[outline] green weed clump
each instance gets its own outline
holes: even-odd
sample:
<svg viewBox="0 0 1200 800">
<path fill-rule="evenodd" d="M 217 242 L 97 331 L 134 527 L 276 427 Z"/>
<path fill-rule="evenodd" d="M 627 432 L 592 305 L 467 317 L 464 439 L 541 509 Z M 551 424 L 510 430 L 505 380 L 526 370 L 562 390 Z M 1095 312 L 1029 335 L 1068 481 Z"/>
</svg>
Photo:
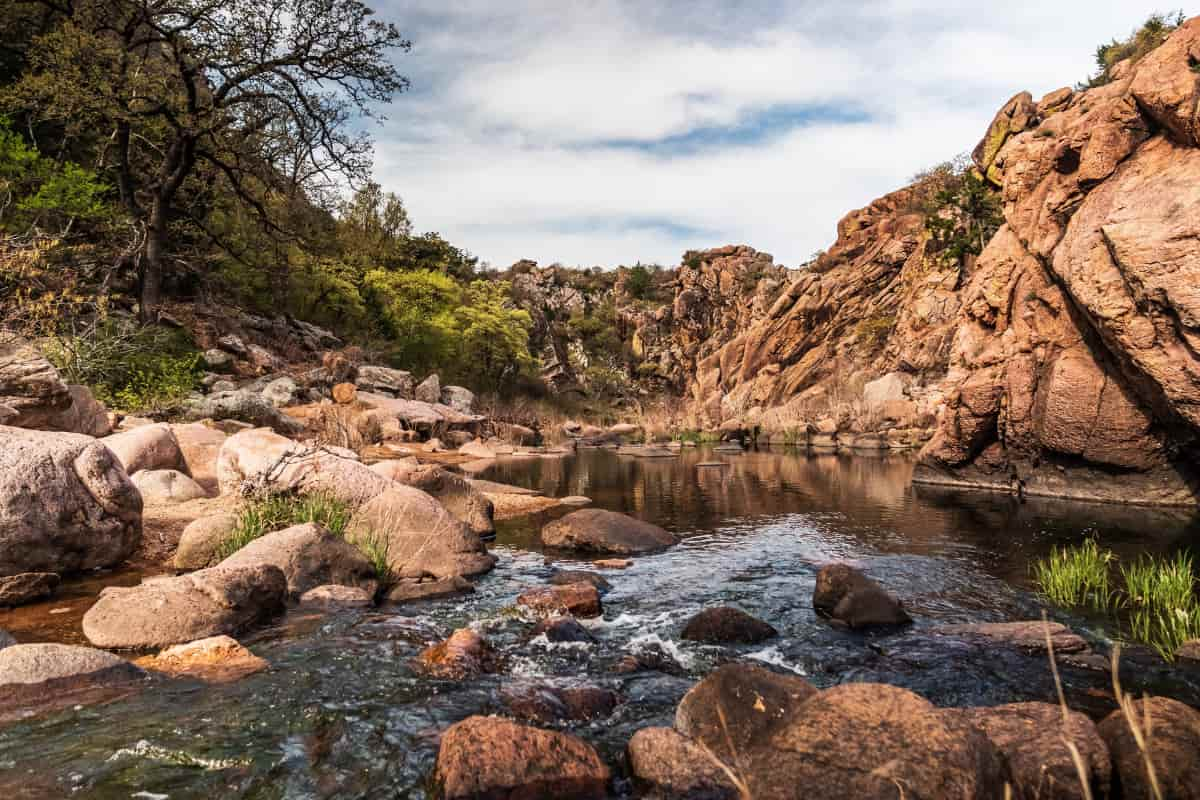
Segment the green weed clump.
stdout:
<svg viewBox="0 0 1200 800">
<path fill-rule="evenodd" d="M 1120 567 L 1130 608 L 1129 623 L 1131 637 L 1152 647 L 1167 660 L 1172 660 L 1180 645 L 1189 640 L 1200 638 L 1200 602 L 1195 593 L 1196 581 L 1191 555 L 1181 553 L 1170 559 L 1141 558 L 1133 564 Z"/>
<path fill-rule="evenodd" d="M 1192 556 L 1185 553 L 1159 558 L 1144 555 L 1130 565 L 1118 564 L 1121 586 L 1113 585 L 1112 568 L 1117 559 L 1111 551 L 1101 548 L 1093 538 L 1079 545 L 1053 549 L 1049 556 L 1033 565 L 1033 576 L 1041 594 L 1056 605 L 1105 611 L 1117 617 L 1118 627 L 1126 633 L 1129 640 L 1147 645 L 1168 661 L 1173 661 L 1180 646 L 1187 641 L 1200 638 L 1200 599 L 1196 594 L 1197 580 Z"/>
<path fill-rule="evenodd" d="M 1069 607 L 1089 606 L 1100 609 L 1107 609 L 1112 606 L 1115 596 L 1111 583 L 1109 566 L 1116 558 L 1110 550 L 1101 550 L 1095 539 L 1088 539 L 1076 547 L 1053 548 L 1049 557 L 1036 563 L 1033 568 L 1035 579 L 1043 595 L 1057 605 Z"/>
<path fill-rule="evenodd" d="M 273 494 L 253 499 L 238 510 L 236 526 L 217 549 L 217 557 L 222 560 L 241 549 L 251 542 L 266 535 L 292 526 L 311 522 L 321 524 L 336 536 L 344 537 L 351 515 L 351 510 L 346 503 L 329 494 L 320 492 L 303 495 Z"/>
</svg>

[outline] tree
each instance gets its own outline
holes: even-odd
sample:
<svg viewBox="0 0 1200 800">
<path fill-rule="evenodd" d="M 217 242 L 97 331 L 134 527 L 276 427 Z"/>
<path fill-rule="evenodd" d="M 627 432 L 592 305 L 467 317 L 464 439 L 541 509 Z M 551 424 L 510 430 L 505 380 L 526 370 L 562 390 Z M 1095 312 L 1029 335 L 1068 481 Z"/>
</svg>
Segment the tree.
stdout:
<svg viewBox="0 0 1200 800">
<path fill-rule="evenodd" d="M 966 156 L 960 156 L 953 161 L 943 163 L 914 176 L 913 194 L 916 205 L 925 214 L 925 226 L 944 258 L 953 261 L 960 261 L 967 255 L 979 255 L 1005 220 L 997 191 L 981 176 Z"/>
<path fill-rule="evenodd" d="M 134 234 L 124 258 L 138 270 L 143 317 L 152 318 L 160 302 L 170 223 L 183 221 L 228 250 L 229 246 L 205 221 L 204 202 L 179 203 L 181 190 L 189 180 L 197 184 L 196 198 L 221 191 L 237 199 L 269 232 L 287 237 L 280 213 L 296 203 L 315 203 L 332 209 L 343 181 L 361 184 L 369 178 L 371 140 L 350 126 L 355 117 L 374 117 L 374 109 L 408 86 L 387 57 L 410 46 L 394 26 L 374 19 L 372 10 L 358 0 L 23 0 L 22 6 L 37 6 L 54 13 L 56 24 L 29 47 L 27 71 L 8 94 L 8 104 L 65 130 L 67 136 L 104 135 L 99 160 L 113 178 Z"/>
</svg>

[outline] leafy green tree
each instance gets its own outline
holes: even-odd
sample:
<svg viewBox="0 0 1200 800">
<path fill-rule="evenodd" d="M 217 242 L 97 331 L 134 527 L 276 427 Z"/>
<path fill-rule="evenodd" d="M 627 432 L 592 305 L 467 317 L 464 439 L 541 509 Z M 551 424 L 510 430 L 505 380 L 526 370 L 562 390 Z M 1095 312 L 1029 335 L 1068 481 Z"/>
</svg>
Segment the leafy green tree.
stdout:
<svg viewBox="0 0 1200 800">
<path fill-rule="evenodd" d="M 455 310 L 457 347 L 464 380 L 481 389 L 497 390 L 512 382 L 534 364 L 528 348 L 532 320 L 528 312 L 509 307 L 510 285 L 506 282 L 475 280 L 466 289 L 463 304 Z"/>
<path fill-rule="evenodd" d="M 427 270 L 411 271 L 372 270 L 366 274 L 364 282 L 365 299 L 377 323 L 380 332 L 389 342 L 390 358 L 397 366 L 419 372 L 434 371 L 448 363 L 453 352 L 457 321 L 453 313 L 460 302 L 462 289 L 452 278 L 441 273 Z"/>
<path fill-rule="evenodd" d="M 275 199 L 330 206 L 343 180 L 364 183 L 370 175 L 370 139 L 350 123 L 356 117 L 367 117 L 408 85 L 389 60 L 391 51 L 410 47 L 394 26 L 374 19 L 372 10 L 358 0 L 18 0 L 19 8 L 35 7 L 51 13 L 54 25 L 27 50 L 28 69 L 6 95 L 7 105 L 40 121 L 61 127 L 66 138 L 101 135 L 100 161 L 113 177 L 123 208 L 138 232 L 125 262 L 138 265 L 143 316 L 153 317 L 161 299 L 171 224 L 185 223 L 214 240 L 219 247 L 230 248 L 205 221 L 205 193 L 220 192 L 248 209 L 268 232 L 285 234 Z"/>
<path fill-rule="evenodd" d="M 0 227 L 11 229 L 20 226 L 52 225 L 59 234 L 66 232 L 76 219 L 99 220 L 110 215 L 111 210 L 104 198 L 111 189 L 98 179 L 94 172 L 69 161 L 59 164 L 43 156 L 12 129 L 7 119 L 0 117 Z"/>
<path fill-rule="evenodd" d="M 625 277 L 624 288 L 632 299 L 642 300 L 649 299 L 654 287 L 654 276 L 650 269 L 640 263 L 629 268 Z"/>
<path fill-rule="evenodd" d="M 939 165 L 915 177 L 914 196 L 925 216 L 925 226 L 943 257 L 951 261 L 960 261 L 967 255 L 979 255 L 1004 221 L 1003 211 L 997 190 L 991 186 L 964 157 Z"/>
</svg>

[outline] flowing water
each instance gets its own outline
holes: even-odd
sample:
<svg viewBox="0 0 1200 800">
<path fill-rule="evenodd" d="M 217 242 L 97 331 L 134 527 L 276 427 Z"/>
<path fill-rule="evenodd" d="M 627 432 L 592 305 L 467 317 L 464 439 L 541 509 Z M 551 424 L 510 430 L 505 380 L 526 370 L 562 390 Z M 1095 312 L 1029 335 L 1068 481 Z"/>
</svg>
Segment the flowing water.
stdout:
<svg viewBox="0 0 1200 800">
<path fill-rule="evenodd" d="M 1025 656 L 928 634 L 937 624 L 1036 619 L 1042 610 L 1028 583 L 1029 563 L 1053 547 L 1092 535 L 1122 556 L 1200 546 L 1200 520 L 1186 513 L 1110 506 L 1017 501 L 1004 496 L 920 491 L 909 486 L 912 464 L 908 458 L 823 455 L 780 449 L 732 455 L 686 449 L 675 459 L 639 459 L 591 450 L 563 458 L 504 460 L 479 477 L 540 489 L 550 496 L 587 495 L 599 506 L 647 519 L 683 536 L 682 545 L 664 553 L 639 557 L 629 570 L 605 572 L 612 584 L 602 620 L 590 621 L 595 644 L 553 644 L 530 635 L 531 626 L 512 606 L 521 589 L 544 584 L 552 569 L 537 543 L 537 531 L 553 514 L 501 523 L 493 548 L 500 562 L 470 596 L 398 608 L 320 616 L 293 615 L 243 641 L 273 664 L 271 670 L 222 687 L 191 681 L 154 681 L 129 698 L 33 718 L 0 728 L 0 787 L 6 800 L 21 798 L 426 798 L 439 731 L 470 714 L 504 712 L 504 698 L 517 688 L 542 684 L 599 686 L 617 691 L 623 701 L 608 718 L 558 725 L 593 742 L 620 774 L 623 745 L 637 728 L 669 723 L 681 694 L 713 666 L 734 659 L 751 659 L 805 676 L 822 687 L 846 680 L 878 680 L 907 686 L 944 705 L 1047 699 L 1052 691 L 1044 656 Z M 853 561 L 903 599 L 916 621 L 910 630 L 866 637 L 837 630 L 814 614 L 810 600 L 818 564 L 833 559 Z M 463 625 L 477 628 L 503 656 L 501 672 L 460 683 L 430 680 L 412 669 L 410 659 L 425 646 Z M 681 625 L 700 608 L 731 603 L 777 627 L 781 635 L 761 646 L 712 646 L 680 641 Z M 1197 702 L 1200 675 L 1133 652 L 1127 682 Z M 1092 669 L 1065 669 L 1069 695 L 1104 712 L 1106 676 Z M 1106 631 L 1100 621 L 1059 616 L 1104 650 Z M 647 666 L 632 673 L 614 669 L 632 654 Z M 66 588 L 73 604 L 96 587 Z M 618 777 L 613 792 L 628 795 L 628 786 Z M 16 631 L 26 641 L 44 627 Z M 74 631 L 56 631 L 59 641 L 76 638 Z M 717 459 L 724 467 L 696 466 Z"/>
</svg>

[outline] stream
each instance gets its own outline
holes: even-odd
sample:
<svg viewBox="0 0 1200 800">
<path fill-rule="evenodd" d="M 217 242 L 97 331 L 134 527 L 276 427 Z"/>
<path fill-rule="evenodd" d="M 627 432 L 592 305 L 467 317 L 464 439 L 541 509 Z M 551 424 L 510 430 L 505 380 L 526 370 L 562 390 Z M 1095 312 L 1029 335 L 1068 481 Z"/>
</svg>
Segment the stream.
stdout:
<svg viewBox="0 0 1200 800">
<path fill-rule="evenodd" d="M 591 741 L 617 773 L 614 796 L 631 796 L 621 768 L 624 745 L 639 727 L 670 724 L 679 697 L 711 668 L 729 660 L 752 659 L 827 686 L 847 680 L 875 680 L 907 686 L 940 705 L 990 704 L 1050 697 L 1045 656 L 997 654 L 989 648 L 929 634 L 938 624 L 1037 619 L 1043 611 L 1028 579 L 1030 563 L 1057 546 L 1091 535 L 1122 557 L 1200 547 L 1200 518 L 1185 511 L 1019 500 L 1007 496 L 913 489 L 911 457 L 820 454 L 780 448 L 733 455 L 689 448 L 673 459 L 639 459 L 595 449 L 560 458 L 504 459 L 476 477 L 539 489 L 550 496 L 587 495 L 598 506 L 650 520 L 684 537 L 681 546 L 637 559 L 630 569 L 603 571 L 612 585 L 601 620 L 586 621 L 596 643 L 551 644 L 514 610 L 515 597 L 524 589 L 545 584 L 552 570 L 537 540 L 541 524 L 567 510 L 498 523 L 496 570 L 478 581 L 475 595 L 392 608 L 321 615 L 293 612 L 275 625 L 241 639 L 273 668 L 235 683 L 212 686 L 189 680 L 156 680 L 131 697 L 100 705 L 73 708 L 0 727 L 0 787 L 6 800 L 59 797 L 160 800 L 192 798 L 426 798 L 440 731 L 471 714 L 505 712 L 505 697 L 521 687 L 587 685 L 615 690 L 623 701 L 608 718 L 556 725 Z M 867 636 L 834 629 L 812 611 L 811 599 L 817 567 L 830 560 L 852 561 L 904 601 L 916 624 L 904 631 Z M 476 628 L 502 655 L 501 672 L 460 683 L 423 678 L 409 663 L 423 647 L 466 625 Z M 759 645 L 714 646 L 680 641 L 679 632 L 690 615 L 713 605 L 735 605 L 777 627 L 781 636 Z M 1198 703 L 1200 676 L 1194 668 L 1170 667 L 1134 648 L 1123 657 L 1135 686 Z M 1070 666 L 1063 671 L 1070 698 L 1103 710 L 1107 674 Z M 1108 622 L 1047 611 L 1107 652 Z M 65 604 L 87 604 L 103 578 L 64 585 Z M 614 668 L 631 654 L 652 667 L 625 673 Z M 48 626 L 42 638 L 78 641 L 78 633 Z M 554 566 L 590 568 L 557 558 Z M 697 467 L 703 461 L 725 461 L 721 467 Z"/>
</svg>

